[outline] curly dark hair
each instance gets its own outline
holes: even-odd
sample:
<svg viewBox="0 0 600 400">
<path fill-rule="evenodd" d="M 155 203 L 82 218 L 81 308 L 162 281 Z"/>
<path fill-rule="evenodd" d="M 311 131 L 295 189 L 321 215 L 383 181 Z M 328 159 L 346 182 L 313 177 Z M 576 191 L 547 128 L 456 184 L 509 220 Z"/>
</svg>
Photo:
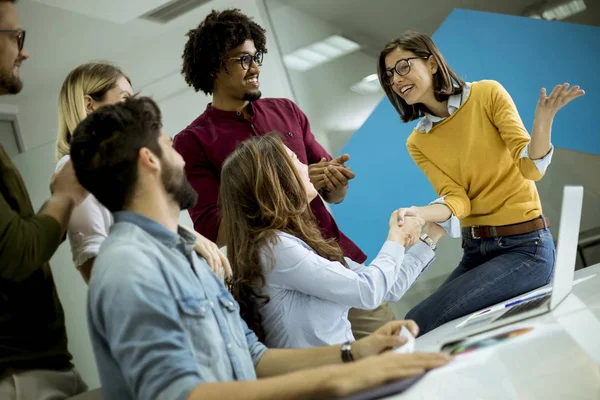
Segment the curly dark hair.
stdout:
<svg viewBox="0 0 600 400">
<path fill-rule="evenodd" d="M 227 54 L 233 49 L 241 45 L 247 40 L 252 40 L 258 51 L 267 52 L 265 30 L 238 9 L 228 9 L 223 11 L 213 10 L 197 28 L 189 31 L 187 35 L 189 39 L 184 47 L 182 73 L 187 84 L 194 88 L 196 92 L 201 91 L 208 95 L 213 93 L 214 84 L 213 80 L 218 71 L 225 66 Z"/>
</svg>

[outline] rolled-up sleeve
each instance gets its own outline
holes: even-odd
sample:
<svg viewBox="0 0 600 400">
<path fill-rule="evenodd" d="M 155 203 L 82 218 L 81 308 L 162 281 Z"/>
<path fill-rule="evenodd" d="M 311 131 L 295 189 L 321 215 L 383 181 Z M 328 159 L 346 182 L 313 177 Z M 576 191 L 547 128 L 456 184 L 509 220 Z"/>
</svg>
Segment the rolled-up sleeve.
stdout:
<svg viewBox="0 0 600 400">
<path fill-rule="evenodd" d="M 262 357 L 268 348 L 262 343 L 261 343 L 256 335 L 247 325 L 245 321 L 241 319 L 243 326 L 247 343 L 254 366 L 256 367 L 260 361 Z"/>
<path fill-rule="evenodd" d="M 436 223 L 440 226 L 445 229 L 446 233 L 453 238 L 457 238 L 461 237 L 461 229 L 460 222 L 456 216 L 452 213 L 449 219 L 443 222 Z M 437 204 L 442 204 L 447 205 L 445 201 L 445 196 L 442 196 L 431 202 L 430 205 Z"/>
<path fill-rule="evenodd" d="M 543 157 L 539 159 L 532 159 L 539 172 L 543 175 L 551 163 L 554 152 L 554 146 L 551 145 L 549 152 Z M 529 153 L 530 143 L 528 143 L 521 153 L 521 158 L 530 158 Z"/>
<path fill-rule="evenodd" d="M 111 355 L 119 366 L 130 392 L 138 399 L 182 400 L 187 398 L 194 388 L 203 381 L 197 369 L 194 355 L 186 340 L 185 330 L 180 319 L 176 302 L 170 293 L 160 273 L 148 273 L 148 269 L 158 262 L 147 255 L 134 251 L 130 247 L 114 246 L 108 251 L 101 253 L 95 264 L 100 270 L 102 262 L 111 262 L 111 271 L 120 271 L 119 274 L 94 275 L 90 288 L 89 299 L 90 327 L 102 337 L 107 344 Z"/>
</svg>

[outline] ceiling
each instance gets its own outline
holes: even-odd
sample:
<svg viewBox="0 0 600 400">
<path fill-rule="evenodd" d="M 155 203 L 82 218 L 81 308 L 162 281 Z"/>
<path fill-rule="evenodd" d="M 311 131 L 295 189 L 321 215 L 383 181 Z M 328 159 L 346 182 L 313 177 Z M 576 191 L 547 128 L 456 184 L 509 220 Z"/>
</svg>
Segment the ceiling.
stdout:
<svg viewBox="0 0 600 400">
<path fill-rule="evenodd" d="M 523 15 L 524 10 L 530 6 L 541 3 L 539 0 L 421 0 L 417 2 L 412 0 L 266 0 L 267 5 L 272 2 L 277 2 L 286 4 L 307 14 L 325 21 L 339 28 L 345 36 L 361 38 L 360 43 L 368 48 L 363 51 L 369 52 L 369 46 L 379 50 L 383 44 L 407 30 L 418 30 L 432 35 L 454 8 L 458 8 L 514 15 Z M 588 10 L 563 21 L 573 23 L 600 26 L 600 0 L 584 0 Z"/>
<path fill-rule="evenodd" d="M 101 12 L 97 17 L 92 17 L 94 9 L 101 3 L 97 0 L 20 0 L 17 5 L 22 25 L 27 31 L 26 47 L 31 54 L 31 59 L 22 65 L 22 75 L 27 77 L 24 90 L 20 95 L 2 98 L 4 103 L 21 103 L 23 98 L 36 95 L 45 89 L 55 91 L 72 67 L 84 61 L 101 59 L 116 60 L 122 65 L 141 49 L 147 49 L 154 43 L 167 36 L 178 35 L 183 46 L 186 31 L 204 18 L 212 3 L 219 3 L 219 8 L 229 4 L 241 7 L 242 0 L 210 2 L 167 24 L 159 24 L 141 19 L 134 19 L 126 23 L 111 22 L 106 19 L 119 20 L 145 11 L 149 4 L 157 5 L 167 0 L 127 0 L 127 5 L 119 0 L 102 0 L 102 6 L 113 10 Z M 431 34 L 455 7 L 518 15 L 529 5 L 540 0 L 419 0 L 417 9 L 413 0 L 275 0 L 335 25 L 345 34 L 359 37 L 364 51 L 369 52 L 369 46 L 375 51 L 391 38 L 408 29 L 417 29 Z M 571 18 L 570 22 L 600 26 L 600 0 L 585 0 L 589 10 Z M 151 84 L 155 76 L 136 78 L 136 87 Z M 179 66 L 178 57 L 171 61 L 170 70 L 165 69 L 161 73 L 175 73 Z M 162 62 L 158 54 L 154 63 Z M 148 65 L 149 71 L 156 65 Z M 267 5 L 274 0 L 265 0 Z M 393 14 L 397 18 L 388 18 Z"/>
<path fill-rule="evenodd" d="M 75 66 L 90 60 L 106 60 L 117 61 L 126 71 L 129 60 L 141 51 L 147 51 L 156 43 L 166 38 L 179 37 L 181 45 L 177 50 L 178 55 L 170 61 L 169 71 L 162 68 L 157 72 L 157 65 L 166 62 L 165 57 L 156 56 L 156 60 L 145 60 L 147 74 L 140 74 L 140 78 L 136 80 L 136 89 L 148 84 L 160 74 L 175 72 L 180 66 L 180 54 L 186 39 L 185 35 L 190 28 L 195 26 L 206 16 L 208 7 L 202 6 L 166 24 L 157 23 L 134 17 L 145 12 L 150 4 L 155 5 L 165 4 L 166 0 L 126 0 L 129 4 L 125 5 L 123 0 L 20 0 L 17 4 L 21 26 L 28 31 L 25 46 L 32 57 L 21 66 L 21 74 L 24 78 L 24 89 L 18 96 L 3 96 L 2 103 L 23 104 L 25 99 L 38 96 L 45 91 L 56 92 L 68 72 Z M 94 17 L 94 10 L 100 3 L 109 10 L 104 10 Z M 133 19 L 127 22 L 122 20 Z"/>
<path fill-rule="evenodd" d="M 158 7 L 165 5 L 170 0 L 100 0 L 32 0 L 38 3 L 56 7 L 75 12 L 88 16 L 113 22 L 120 23 L 128 22 Z"/>
</svg>

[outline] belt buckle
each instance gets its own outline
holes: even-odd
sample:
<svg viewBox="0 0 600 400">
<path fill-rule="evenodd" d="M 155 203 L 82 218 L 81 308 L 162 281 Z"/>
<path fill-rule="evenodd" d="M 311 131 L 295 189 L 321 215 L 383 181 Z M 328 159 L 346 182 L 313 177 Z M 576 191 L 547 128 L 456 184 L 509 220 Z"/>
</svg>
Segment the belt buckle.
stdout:
<svg viewBox="0 0 600 400">
<path fill-rule="evenodd" d="M 471 235 L 472 239 L 481 239 L 481 237 L 477 236 L 475 233 L 475 228 L 478 228 L 478 226 L 471 226 L 470 229 L 471 231 Z"/>
</svg>

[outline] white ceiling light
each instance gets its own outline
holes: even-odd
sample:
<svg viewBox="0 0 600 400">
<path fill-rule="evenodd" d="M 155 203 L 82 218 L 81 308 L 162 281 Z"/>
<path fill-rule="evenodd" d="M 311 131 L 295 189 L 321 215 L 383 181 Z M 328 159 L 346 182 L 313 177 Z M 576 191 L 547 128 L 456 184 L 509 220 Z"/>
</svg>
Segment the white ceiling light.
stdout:
<svg viewBox="0 0 600 400">
<path fill-rule="evenodd" d="M 126 1 L 120 0 L 33 0 L 42 4 L 59 8 L 91 17 L 117 23 L 123 23 L 128 22 L 154 9 L 173 1 L 171 0 L 128 0 Z"/>
<path fill-rule="evenodd" d="M 370 94 L 375 94 L 381 92 L 381 88 L 377 74 L 372 74 L 367 76 L 357 83 L 352 86 L 351 90 L 357 93 L 365 95 Z"/>
<path fill-rule="evenodd" d="M 529 12 L 529 16 L 533 18 L 548 20 L 562 20 L 586 10 L 586 3 L 582 0 L 572 0 L 567 2 L 553 3 L 552 5 L 544 7 L 545 6 L 536 7 L 536 9 Z"/>
<path fill-rule="evenodd" d="M 325 39 L 294 51 L 284 56 L 284 64 L 290 69 L 298 71 L 305 71 L 360 49 L 360 45 L 350 40 L 338 35 L 334 35 Z"/>
</svg>

